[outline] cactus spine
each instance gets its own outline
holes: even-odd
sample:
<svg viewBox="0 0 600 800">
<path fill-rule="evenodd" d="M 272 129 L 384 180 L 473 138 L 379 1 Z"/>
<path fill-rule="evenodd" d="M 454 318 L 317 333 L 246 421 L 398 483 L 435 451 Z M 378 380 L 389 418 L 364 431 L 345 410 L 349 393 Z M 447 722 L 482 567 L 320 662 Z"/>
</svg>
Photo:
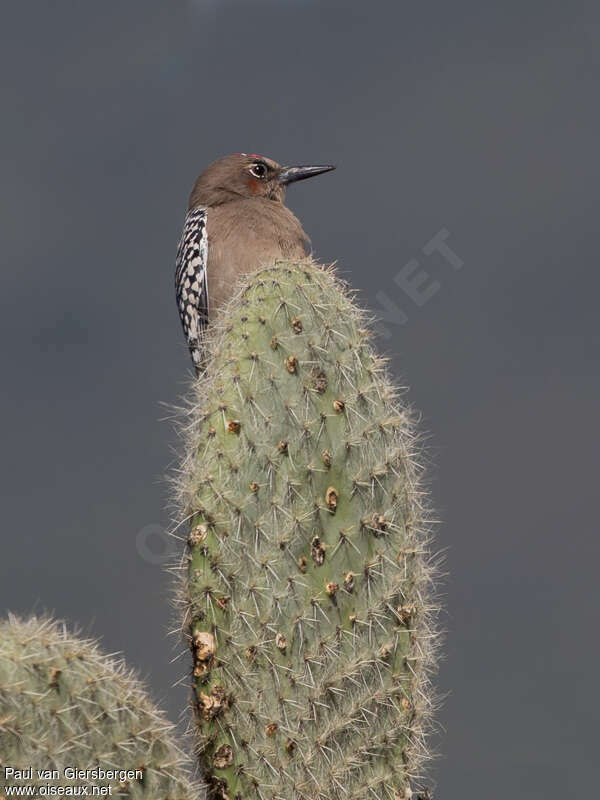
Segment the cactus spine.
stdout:
<svg viewBox="0 0 600 800">
<path fill-rule="evenodd" d="M 185 624 L 194 658 L 193 680 L 200 758 L 212 796 L 224 800 L 362 800 L 367 797 L 395 800 L 412 796 L 426 753 L 424 724 L 431 708 L 428 678 L 435 651 L 429 588 L 431 577 L 425 503 L 413 454 L 415 441 L 409 413 L 399 405 L 381 362 L 370 347 L 362 315 L 332 272 L 308 262 L 283 264 L 252 275 L 225 312 L 214 336 L 207 374 L 197 381 L 197 395 L 186 419 L 187 456 L 179 481 L 180 498 L 190 523 L 185 571 Z"/>
<path fill-rule="evenodd" d="M 140 683 L 120 660 L 102 654 L 96 643 L 71 636 L 60 623 L 38 618 L 21 621 L 11 616 L 0 624 L 0 795 L 2 786 L 33 787 L 44 793 L 44 786 L 64 787 L 62 794 L 79 795 L 85 785 L 92 796 L 92 786 L 110 787 L 112 796 L 128 797 L 132 800 L 198 800 L 200 794 L 187 776 L 191 762 L 175 743 L 172 726 L 148 699 Z M 71 769 L 84 771 L 97 769 L 119 773 L 113 778 L 96 778 L 92 775 L 71 780 Z M 31 777 L 24 778 L 13 770 L 31 770 Z M 55 769 L 59 777 L 50 777 Z"/>
</svg>

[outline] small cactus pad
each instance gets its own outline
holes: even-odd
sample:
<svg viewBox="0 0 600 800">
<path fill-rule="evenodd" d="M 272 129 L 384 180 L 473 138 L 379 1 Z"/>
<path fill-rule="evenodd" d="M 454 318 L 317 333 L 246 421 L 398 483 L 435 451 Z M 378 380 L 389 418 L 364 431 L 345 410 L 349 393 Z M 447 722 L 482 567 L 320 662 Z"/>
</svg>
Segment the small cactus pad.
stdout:
<svg viewBox="0 0 600 800">
<path fill-rule="evenodd" d="M 186 626 L 194 659 L 193 682 L 202 767 L 214 798 L 234 800 L 397 800 L 410 797 L 425 755 L 424 722 L 430 707 L 428 678 L 434 651 L 429 598 L 430 571 L 423 494 L 414 460 L 414 437 L 408 411 L 399 405 L 382 363 L 372 352 L 362 315 L 332 272 L 309 262 L 281 265 L 253 274 L 215 326 L 207 371 L 196 383 L 196 396 L 187 421 L 187 457 L 179 484 L 185 518 L 191 520 L 187 545 Z"/>
<path fill-rule="evenodd" d="M 63 787 L 62 794 L 81 795 L 83 786 L 91 797 L 94 787 L 109 787 L 111 796 L 142 800 L 198 800 L 201 794 L 188 777 L 191 762 L 174 742 L 173 728 L 149 701 L 141 685 L 120 660 L 102 654 L 96 644 L 70 635 L 60 623 L 37 618 L 21 621 L 11 616 L 0 623 L 0 797 L 3 787 L 34 787 L 35 796 L 57 792 L 57 787 Z M 112 778 L 102 777 L 115 772 Z"/>
</svg>

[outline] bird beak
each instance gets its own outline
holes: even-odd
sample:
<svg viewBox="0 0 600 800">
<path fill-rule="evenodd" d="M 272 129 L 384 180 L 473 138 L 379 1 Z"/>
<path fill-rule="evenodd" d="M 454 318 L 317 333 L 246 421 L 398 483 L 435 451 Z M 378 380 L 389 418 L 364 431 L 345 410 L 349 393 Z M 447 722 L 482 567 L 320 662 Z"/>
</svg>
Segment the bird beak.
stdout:
<svg viewBox="0 0 600 800">
<path fill-rule="evenodd" d="M 316 166 L 296 166 L 284 167 L 279 174 L 278 179 L 278 183 L 282 185 L 286 185 L 293 182 L 306 179 L 335 169 L 334 165 L 320 165 Z"/>
</svg>

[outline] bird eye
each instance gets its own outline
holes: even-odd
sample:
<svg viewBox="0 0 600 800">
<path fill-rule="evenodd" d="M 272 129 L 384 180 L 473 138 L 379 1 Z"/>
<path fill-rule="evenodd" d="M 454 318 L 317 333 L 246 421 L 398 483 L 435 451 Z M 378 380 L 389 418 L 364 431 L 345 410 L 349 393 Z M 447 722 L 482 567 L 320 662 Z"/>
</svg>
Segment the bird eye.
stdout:
<svg viewBox="0 0 600 800">
<path fill-rule="evenodd" d="M 250 169 L 251 174 L 256 177 L 260 179 L 264 178 L 267 173 L 267 168 L 265 164 L 261 162 L 259 162 L 252 165 Z"/>
</svg>

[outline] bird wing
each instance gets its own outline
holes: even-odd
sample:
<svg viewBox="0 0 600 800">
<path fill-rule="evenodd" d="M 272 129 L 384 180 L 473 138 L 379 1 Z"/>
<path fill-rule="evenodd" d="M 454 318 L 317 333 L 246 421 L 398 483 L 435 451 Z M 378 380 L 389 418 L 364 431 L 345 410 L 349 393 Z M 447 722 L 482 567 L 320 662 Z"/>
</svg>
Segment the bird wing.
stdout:
<svg viewBox="0 0 600 800">
<path fill-rule="evenodd" d="M 196 207 L 187 214 L 176 257 L 175 286 L 177 304 L 182 325 L 196 370 L 200 371 L 202 367 L 202 339 L 208 321 L 209 303 L 207 277 L 208 242 L 207 235 L 207 209 L 203 207 Z"/>
</svg>

